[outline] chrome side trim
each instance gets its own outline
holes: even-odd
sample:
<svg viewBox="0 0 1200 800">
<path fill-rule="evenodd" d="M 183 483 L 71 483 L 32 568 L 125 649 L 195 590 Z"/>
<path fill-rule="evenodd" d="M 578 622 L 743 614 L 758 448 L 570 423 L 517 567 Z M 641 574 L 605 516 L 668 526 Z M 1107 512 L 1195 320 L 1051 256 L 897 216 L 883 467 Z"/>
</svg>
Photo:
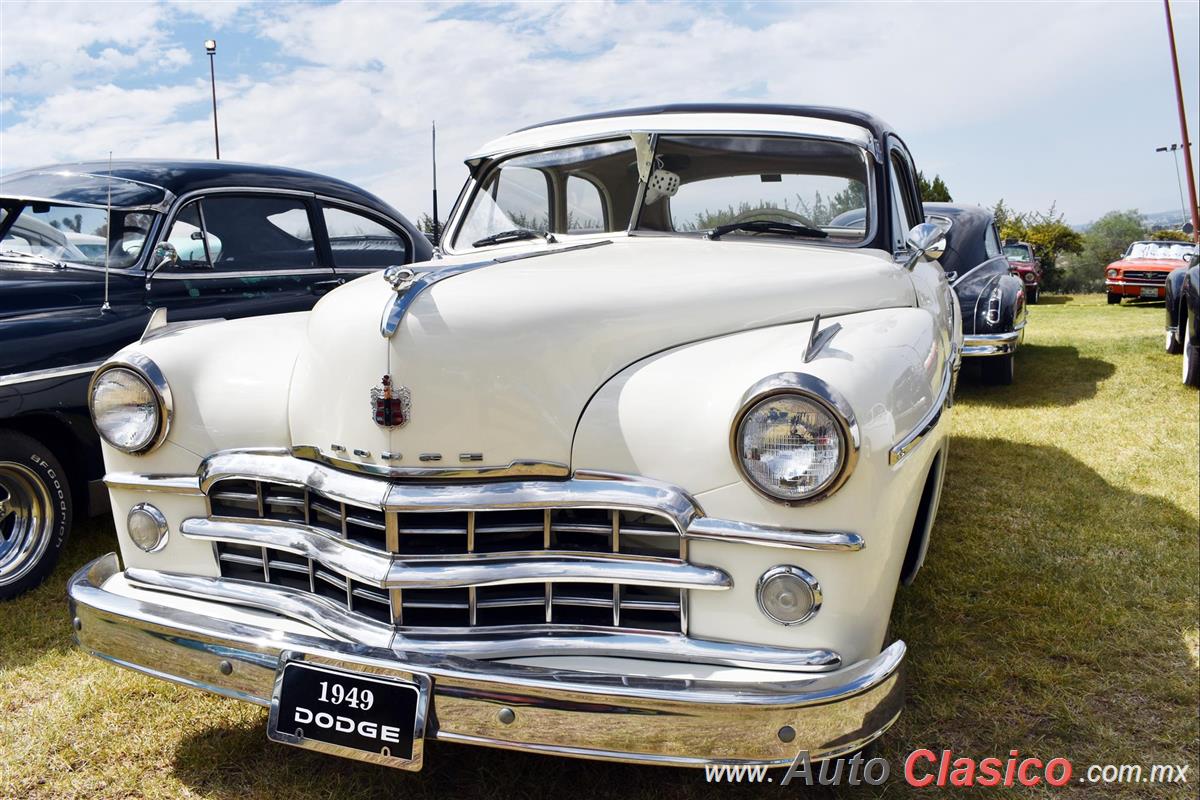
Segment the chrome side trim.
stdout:
<svg viewBox="0 0 1200 800">
<path fill-rule="evenodd" d="M 1024 323 L 1020 328 L 1014 331 L 998 334 L 981 334 L 964 336 L 964 345 L 962 351 L 963 357 L 976 357 L 1005 355 L 1015 352 L 1023 331 Z"/>
<path fill-rule="evenodd" d="M 69 604 L 80 648 L 101 659 L 161 679 L 268 707 L 283 653 L 294 653 L 332 667 L 394 677 L 415 673 L 430 676 L 438 723 L 426 731 L 426 737 L 523 751 L 640 763 L 698 766 L 708 763 L 759 763 L 786 767 L 803 748 L 814 760 L 843 754 L 876 739 L 896 720 L 903 704 L 904 642 L 896 642 L 872 658 L 831 671 L 799 673 L 785 680 L 765 676 L 729 681 L 658 678 L 626 673 L 608 674 L 464 658 L 445 652 L 439 643 L 398 638 L 390 648 L 280 631 L 265 616 L 262 624 L 233 621 L 183 608 L 170 593 L 135 599 L 103 588 L 120 571 L 115 553 L 84 566 L 68 582 Z M 787 724 L 797 737 L 784 743 L 774 733 Z M 516 709 L 515 718 L 499 719 L 501 708 Z"/>
<path fill-rule="evenodd" d="M 954 376 L 959 359 L 952 354 L 946 362 L 938 395 L 927 413 L 913 430 L 892 447 L 889 453 L 889 464 L 894 466 L 900 463 L 914 450 L 919 446 L 924 439 L 937 425 L 945 409 L 949 407 L 952 401 L 952 388 L 954 384 Z"/>
<path fill-rule="evenodd" d="M 688 538 L 721 541 L 818 551 L 841 551 L 852 552 L 864 549 L 867 544 L 861 535 L 845 532 L 827 532 L 787 529 L 707 517 L 700 517 L 693 520 L 685 533 Z"/>
<path fill-rule="evenodd" d="M 299 620 L 337 640 L 389 648 L 405 654 L 422 653 L 433 656 L 455 656 L 474 659 L 505 659 L 554 655 L 577 655 L 650 658 L 796 672 L 818 672 L 836 669 L 842 663 L 839 654 L 822 648 L 790 648 L 689 639 L 681 634 L 649 632 L 579 626 L 522 626 L 483 628 L 394 629 L 391 625 L 350 613 L 332 601 L 310 593 L 272 585 L 130 568 L 123 573 L 131 586 L 214 602 L 227 602 Z"/>
<path fill-rule="evenodd" d="M 11 373 L 7 375 L 0 375 L 0 387 L 14 385 L 31 382 L 91 374 L 104 363 L 104 359 L 80 364 L 31 371 L 19 373 Z"/>
<path fill-rule="evenodd" d="M 162 492 L 186 495 L 203 496 L 199 478 L 193 475 L 157 475 L 120 472 L 106 474 L 103 479 L 104 484 L 111 490 L 125 490 L 151 492 Z"/>
<path fill-rule="evenodd" d="M 310 558 L 356 578 L 386 589 L 425 589 L 555 582 L 615 583 L 703 590 L 720 590 L 732 587 L 732 579 L 721 569 L 689 564 L 673 559 L 638 558 L 616 554 L 581 555 L 564 552 L 521 552 L 494 554 L 468 554 L 411 560 L 397 559 L 381 551 L 360 547 L 318 529 L 290 524 L 190 518 L 182 522 L 181 532 L 191 538 L 263 546 L 283 550 Z"/>
</svg>

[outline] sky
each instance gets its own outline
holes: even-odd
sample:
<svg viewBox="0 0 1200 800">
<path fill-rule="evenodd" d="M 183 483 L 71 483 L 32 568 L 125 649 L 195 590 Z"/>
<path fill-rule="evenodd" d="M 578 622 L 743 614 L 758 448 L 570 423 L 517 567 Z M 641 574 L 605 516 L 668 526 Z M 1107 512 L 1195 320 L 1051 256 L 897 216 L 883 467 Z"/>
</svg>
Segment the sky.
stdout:
<svg viewBox="0 0 1200 800">
<path fill-rule="evenodd" d="M 941 174 L 956 201 L 991 205 L 1000 198 L 1017 210 L 1044 210 L 1053 204 L 1074 224 L 1089 222 L 1110 210 L 1170 211 L 1181 207 L 1174 160 L 1154 148 L 1181 141 L 1162 2 L 1010 2 L 500 3 L 269 3 L 265 2 L 31 3 L 0 1 L 0 174 L 40 164 L 89 159 L 149 157 L 212 158 L 214 142 L 206 38 L 218 40 L 215 64 L 222 158 L 305 168 L 347 179 L 377 194 L 414 219 L 431 208 L 430 122 L 437 120 L 440 206 L 443 218 L 467 175 L 461 160 L 482 144 L 513 129 L 572 114 L 647 104 L 706 101 L 808 103 L 861 108 L 884 118 L 900 132 L 925 175 Z M 1200 141 L 1200 2 L 1172 2 L 1191 139 Z"/>
</svg>

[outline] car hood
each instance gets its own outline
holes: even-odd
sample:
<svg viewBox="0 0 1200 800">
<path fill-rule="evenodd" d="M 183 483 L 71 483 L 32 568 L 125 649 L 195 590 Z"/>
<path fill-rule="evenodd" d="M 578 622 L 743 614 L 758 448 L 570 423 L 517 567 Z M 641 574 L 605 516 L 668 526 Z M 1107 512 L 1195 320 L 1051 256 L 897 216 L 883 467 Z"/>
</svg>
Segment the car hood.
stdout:
<svg viewBox="0 0 1200 800">
<path fill-rule="evenodd" d="M 1121 259 L 1110 264 L 1108 268 L 1140 270 L 1159 270 L 1168 272 L 1185 265 L 1185 261 L 1181 259 Z"/>
<path fill-rule="evenodd" d="M 568 465 L 576 422 L 596 390 L 627 365 L 679 345 L 757 328 L 871 309 L 913 305 L 914 293 L 909 275 L 882 252 L 797 245 L 639 237 L 586 247 L 563 246 L 521 251 L 532 256 L 486 265 L 438 282 L 416 297 L 392 338 L 381 337 L 380 321 L 397 296 L 380 274 L 364 277 L 330 294 L 317 305 L 309 318 L 307 346 L 302 349 L 294 369 L 290 402 L 291 435 L 294 445 L 314 447 L 329 456 L 379 466 L 445 468 L 505 467 L 521 460 Z M 371 393 L 387 373 L 411 395 L 411 416 L 404 426 L 382 429 L 372 419 Z M 483 261 L 509 249 L 482 256 L 443 259 L 427 265 L 436 269 Z M 706 402 L 702 397 L 663 397 L 664 425 L 675 403 Z M 400 456 L 383 460 L 384 451 Z"/>
<path fill-rule="evenodd" d="M 41 313 L 55 309 L 75 307 L 102 293 L 103 274 L 96 271 L 51 266 L 34 261 L 0 259 L 0 317 Z"/>
</svg>

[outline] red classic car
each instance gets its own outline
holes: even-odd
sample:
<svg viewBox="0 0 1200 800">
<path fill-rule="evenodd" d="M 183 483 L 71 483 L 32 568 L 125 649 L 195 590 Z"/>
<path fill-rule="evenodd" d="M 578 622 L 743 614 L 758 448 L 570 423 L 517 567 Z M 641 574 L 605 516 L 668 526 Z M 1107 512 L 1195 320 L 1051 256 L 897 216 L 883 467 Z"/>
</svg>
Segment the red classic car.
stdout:
<svg viewBox="0 0 1200 800">
<path fill-rule="evenodd" d="M 1024 284 L 1027 304 L 1034 304 L 1038 302 L 1040 280 L 1042 279 L 1042 268 L 1031 244 L 1013 239 L 1006 239 L 1003 248 L 1003 253 L 1006 258 Z"/>
<path fill-rule="evenodd" d="M 1110 264 L 1106 269 L 1107 300 L 1109 304 L 1119 303 L 1123 297 L 1161 299 L 1165 298 L 1165 286 L 1168 273 L 1186 265 L 1188 259 L 1197 252 L 1195 243 L 1171 241 L 1136 241 L 1131 244 L 1122 258 Z"/>
</svg>

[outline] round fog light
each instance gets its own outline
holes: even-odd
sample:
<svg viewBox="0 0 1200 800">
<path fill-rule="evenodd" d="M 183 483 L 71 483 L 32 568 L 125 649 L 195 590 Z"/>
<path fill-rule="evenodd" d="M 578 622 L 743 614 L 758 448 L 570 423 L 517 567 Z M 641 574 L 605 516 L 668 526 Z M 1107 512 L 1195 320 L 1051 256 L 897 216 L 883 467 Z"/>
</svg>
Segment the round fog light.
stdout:
<svg viewBox="0 0 1200 800">
<path fill-rule="evenodd" d="M 784 625 L 794 625 L 807 621 L 821 608 L 822 596 L 819 584 L 809 572 L 796 566 L 783 565 L 772 568 L 763 573 L 757 584 L 757 597 L 760 610 L 774 622 Z"/>
<path fill-rule="evenodd" d="M 159 550 L 165 545 L 168 531 L 167 520 L 160 510 L 152 505 L 145 503 L 139 503 L 130 510 L 127 519 L 127 529 L 130 539 L 142 550 L 149 553 Z"/>
</svg>

